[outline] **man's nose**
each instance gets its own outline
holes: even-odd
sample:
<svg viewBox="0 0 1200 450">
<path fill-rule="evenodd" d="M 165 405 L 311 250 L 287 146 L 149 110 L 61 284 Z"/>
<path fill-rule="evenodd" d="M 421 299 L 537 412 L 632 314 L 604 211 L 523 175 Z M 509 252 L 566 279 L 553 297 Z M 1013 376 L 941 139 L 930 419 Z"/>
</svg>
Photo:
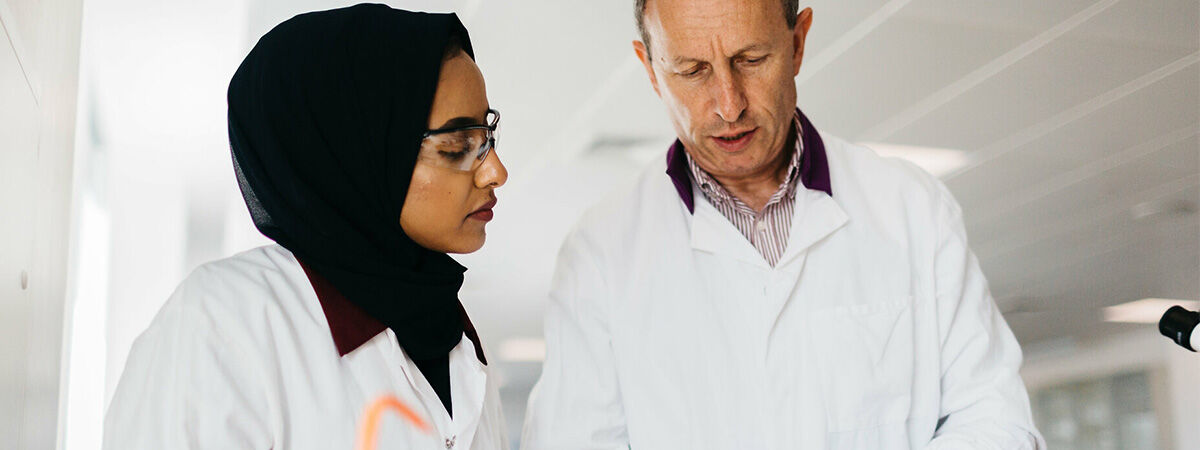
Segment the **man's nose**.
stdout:
<svg viewBox="0 0 1200 450">
<path fill-rule="evenodd" d="M 730 73 L 720 74 L 716 77 L 717 86 L 716 87 L 716 112 L 725 122 L 730 123 L 737 122 L 747 106 L 747 100 L 742 86 L 740 81 Z"/>
</svg>

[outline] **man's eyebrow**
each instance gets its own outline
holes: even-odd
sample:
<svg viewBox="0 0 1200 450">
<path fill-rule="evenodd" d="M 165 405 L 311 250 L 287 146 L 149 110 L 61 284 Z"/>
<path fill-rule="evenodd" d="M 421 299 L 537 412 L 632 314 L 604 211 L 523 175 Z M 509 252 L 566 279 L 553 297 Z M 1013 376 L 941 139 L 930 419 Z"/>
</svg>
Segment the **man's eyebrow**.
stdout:
<svg viewBox="0 0 1200 450">
<path fill-rule="evenodd" d="M 755 51 L 761 51 L 769 49 L 770 45 L 766 43 L 755 43 L 742 48 L 735 52 L 734 55 L 740 55 L 748 52 Z"/>
<path fill-rule="evenodd" d="M 735 56 L 744 54 L 753 51 L 761 51 L 769 49 L 770 45 L 766 43 L 755 43 L 742 48 L 738 50 L 734 53 Z M 678 65 L 682 65 L 688 63 L 702 63 L 707 61 L 695 58 L 679 56 L 672 59 L 673 64 Z"/>
<path fill-rule="evenodd" d="M 471 117 L 461 116 L 450 119 L 441 125 L 437 130 L 441 130 L 459 127 L 483 125 L 483 124 L 479 119 Z"/>
<path fill-rule="evenodd" d="M 671 60 L 674 65 L 681 65 L 689 63 L 701 63 L 706 62 L 700 59 L 688 57 L 684 57 L 680 56 L 681 57 L 676 57 Z"/>
</svg>

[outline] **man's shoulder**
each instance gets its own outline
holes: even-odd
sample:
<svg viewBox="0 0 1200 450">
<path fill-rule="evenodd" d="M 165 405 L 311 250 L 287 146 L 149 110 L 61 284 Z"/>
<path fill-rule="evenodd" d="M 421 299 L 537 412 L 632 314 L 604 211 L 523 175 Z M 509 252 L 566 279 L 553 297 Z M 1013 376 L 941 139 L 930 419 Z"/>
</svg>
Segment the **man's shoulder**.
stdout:
<svg viewBox="0 0 1200 450">
<path fill-rule="evenodd" d="M 867 146 L 848 142 L 836 137 L 825 137 L 826 151 L 830 164 L 830 174 L 833 185 L 835 199 L 840 195 L 862 195 L 864 200 L 877 199 L 901 199 L 907 201 L 939 201 L 945 197 L 947 192 L 942 182 L 927 171 L 910 161 L 897 157 L 884 156 Z"/>
</svg>

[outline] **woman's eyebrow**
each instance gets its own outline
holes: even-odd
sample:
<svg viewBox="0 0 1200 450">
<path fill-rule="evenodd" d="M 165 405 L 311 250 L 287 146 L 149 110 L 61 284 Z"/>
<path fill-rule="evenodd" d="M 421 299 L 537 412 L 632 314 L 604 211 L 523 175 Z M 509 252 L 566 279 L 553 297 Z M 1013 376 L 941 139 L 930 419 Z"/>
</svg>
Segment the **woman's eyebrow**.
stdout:
<svg viewBox="0 0 1200 450">
<path fill-rule="evenodd" d="M 438 129 L 439 130 L 458 127 L 471 126 L 483 125 L 482 121 L 477 118 L 461 116 L 463 117 L 457 117 L 450 119 L 441 125 Z"/>
</svg>

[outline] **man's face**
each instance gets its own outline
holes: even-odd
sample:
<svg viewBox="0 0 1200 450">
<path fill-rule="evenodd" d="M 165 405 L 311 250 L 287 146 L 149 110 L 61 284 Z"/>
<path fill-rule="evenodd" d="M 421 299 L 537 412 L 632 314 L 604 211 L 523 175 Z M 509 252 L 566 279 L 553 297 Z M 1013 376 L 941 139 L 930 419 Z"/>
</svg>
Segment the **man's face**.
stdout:
<svg viewBox="0 0 1200 450">
<path fill-rule="evenodd" d="M 649 0 L 645 12 L 645 24 L 651 47 L 647 50 L 641 42 L 635 41 L 634 46 L 647 71 L 655 90 L 666 105 L 679 138 L 699 166 L 718 178 L 739 179 L 762 175 L 774 169 L 788 138 L 796 103 L 794 79 L 800 67 L 805 33 L 811 23 L 811 9 L 803 10 L 794 29 L 788 28 L 780 0 Z"/>
</svg>

